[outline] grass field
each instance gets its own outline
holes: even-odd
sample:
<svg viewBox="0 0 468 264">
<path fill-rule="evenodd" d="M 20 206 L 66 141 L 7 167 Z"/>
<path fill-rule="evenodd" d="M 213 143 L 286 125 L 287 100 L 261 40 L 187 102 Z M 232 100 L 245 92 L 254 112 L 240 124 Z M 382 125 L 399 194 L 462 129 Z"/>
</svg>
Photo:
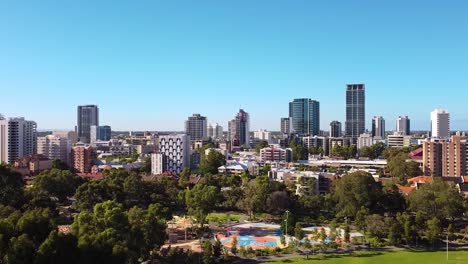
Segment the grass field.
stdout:
<svg viewBox="0 0 468 264">
<path fill-rule="evenodd" d="M 351 255 L 333 255 L 309 257 L 309 261 L 304 257 L 295 258 L 280 260 L 273 262 L 266 262 L 269 263 L 283 264 L 285 263 L 298 264 L 357 264 L 420 264 L 418 263 L 427 264 L 440 264 L 444 263 L 455 264 L 464 264 L 468 263 L 468 251 L 457 251 L 449 252 L 449 261 L 447 261 L 446 252 L 421 252 L 399 251 L 393 252 L 364 252 L 354 253 Z"/>
</svg>

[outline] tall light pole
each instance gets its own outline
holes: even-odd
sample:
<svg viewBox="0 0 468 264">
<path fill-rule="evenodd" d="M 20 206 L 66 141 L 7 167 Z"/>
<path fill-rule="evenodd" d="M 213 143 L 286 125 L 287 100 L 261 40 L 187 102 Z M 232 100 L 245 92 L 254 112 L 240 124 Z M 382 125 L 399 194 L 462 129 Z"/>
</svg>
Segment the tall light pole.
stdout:
<svg viewBox="0 0 468 264">
<path fill-rule="evenodd" d="M 447 262 L 449 259 L 449 236 L 447 233 L 447 239 L 446 242 L 447 240 L 446 244 L 447 256 Z"/>
<path fill-rule="evenodd" d="M 287 216 L 285 221 L 286 223 L 286 237 L 288 234 L 288 229 L 287 231 L 288 227 L 288 222 L 289 210 L 286 211 Z"/>
</svg>

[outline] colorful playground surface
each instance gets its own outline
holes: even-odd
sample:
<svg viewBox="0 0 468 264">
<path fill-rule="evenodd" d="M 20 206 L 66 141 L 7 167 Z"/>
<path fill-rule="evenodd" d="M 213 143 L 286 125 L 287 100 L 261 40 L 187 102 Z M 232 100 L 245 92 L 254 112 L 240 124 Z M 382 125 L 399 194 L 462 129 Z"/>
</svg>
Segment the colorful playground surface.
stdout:
<svg viewBox="0 0 468 264">
<path fill-rule="evenodd" d="M 280 239 L 282 233 L 279 225 L 262 223 L 249 223 L 247 224 L 243 224 L 225 227 L 223 232 L 218 233 L 216 236 L 225 247 L 230 248 L 232 247 L 232 242 L 234 237 L 237 237 L 237 247 L 251 247 L 252 249 L 277 248 L 275 247 L 283 248 L 287 246 L 281 244 Z M 329 227 L 322 227 L 314 226 L 312 227 L 307 227 L 303 228 L 305 236 L 302 242 L 304 242 L 307 238 L 311 244 L 325 243 L 329 243 L 333 241 L 330 237 L 335 237 L 335 242 L 340 243 L 344 238 L 344 230 L 339 228 L 334 231 L 335 235 L 331 235 L 332 231 Z M 317 236 L 318 232 L 325 232 L 326 236 L 325 240 L 320 240 Z M 362 236 L 360 233 L 350 233 L 351 239 Z"/>
<path fill-rule="evenodd" d="M 223 232 L 217 234 L 217 237 L 224 246 L 230 248 L 232 245 L 232 241 L 234 237 L 237 237 L 237 247 L 250 247 L 253 249 L 284 247 L 280 242 L 280 237 L 282 233 L 279 225 L 260 223 L 250 223 L 238 225 L 225 227 Z"/>
</svg>

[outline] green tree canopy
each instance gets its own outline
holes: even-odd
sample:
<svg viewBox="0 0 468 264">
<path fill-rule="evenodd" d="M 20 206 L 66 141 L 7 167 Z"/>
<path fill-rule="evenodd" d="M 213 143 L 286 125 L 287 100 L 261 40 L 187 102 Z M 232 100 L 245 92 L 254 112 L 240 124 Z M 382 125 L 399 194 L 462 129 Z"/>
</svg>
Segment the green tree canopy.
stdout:
<svg viewBox="0 0 468 264">
<path fill-rule="evenodd" d="M 374 212 L 378 209 L 377 206 L 383 195 L 382 186 L 374 180 L 374 178 L 368 173 L 360 171 L 343 176 L 340 180 L 337 180 L 333 193 L 334 199 L 337 203 L 336 207 L 338 216 L 345 217 L 350 217 L 354 218 L 361 207 L 369 208 L 370 212 Z"/>
<path fill-rule="evenodd" d="M 7 205 L 15 206 L 17 207 L 21 205 L 23 201 L 23 181 L 21 176 L 19 173 L 11 171 L 9 168 L 2 164 L 0 164 L 0 204 Z"/>
<path fill-rule="evenodd" d="M 465 211 L 464 203 L 464 199 L 453 185 L 445 182 L 440 179 L 434 178 L 432 184 L 424 184 L 419 188 L 412 191 L 409 196 L 409 207 L 411 211 L 421 213 L 424 219 L 428 220 L 435 217 L 444 223 L 447 218 L 454 219 L 462 216 Z"/>
<path fill-rule="evenodd" d="M 43 172 L 34 178 L 33 185 L 35 189 L 43 191 L 49 194 L 58 198 L 62 201 L 66 200 L 67 197 L 72 197 L 75 193 L 78 187 L 86 181 L 80 177 L 73 175 L 70 171 L 66 170 L 53 169 L 51 170 Z"/>
</svg>

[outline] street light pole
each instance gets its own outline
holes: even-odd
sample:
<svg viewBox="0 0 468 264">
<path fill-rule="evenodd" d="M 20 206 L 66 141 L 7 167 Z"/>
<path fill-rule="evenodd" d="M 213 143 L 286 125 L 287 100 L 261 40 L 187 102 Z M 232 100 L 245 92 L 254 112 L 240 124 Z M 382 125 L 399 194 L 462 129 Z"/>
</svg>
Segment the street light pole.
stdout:
<svg viewBox="0 0 468 264">
<path fill-rule="evenodd" d="M 286 237 L 288 234 L 288 229 L 287 231 L 288 226 L 288 222 L 289 210 L 286 211 L 287 216 L 285 221 L 286 223 Z"/>
<path fill-rule="evenodd" d="M 449 259 L 449 237 L 447 233 L 446 247 L 447 253 L 447 262 Z"/>
</svg>

